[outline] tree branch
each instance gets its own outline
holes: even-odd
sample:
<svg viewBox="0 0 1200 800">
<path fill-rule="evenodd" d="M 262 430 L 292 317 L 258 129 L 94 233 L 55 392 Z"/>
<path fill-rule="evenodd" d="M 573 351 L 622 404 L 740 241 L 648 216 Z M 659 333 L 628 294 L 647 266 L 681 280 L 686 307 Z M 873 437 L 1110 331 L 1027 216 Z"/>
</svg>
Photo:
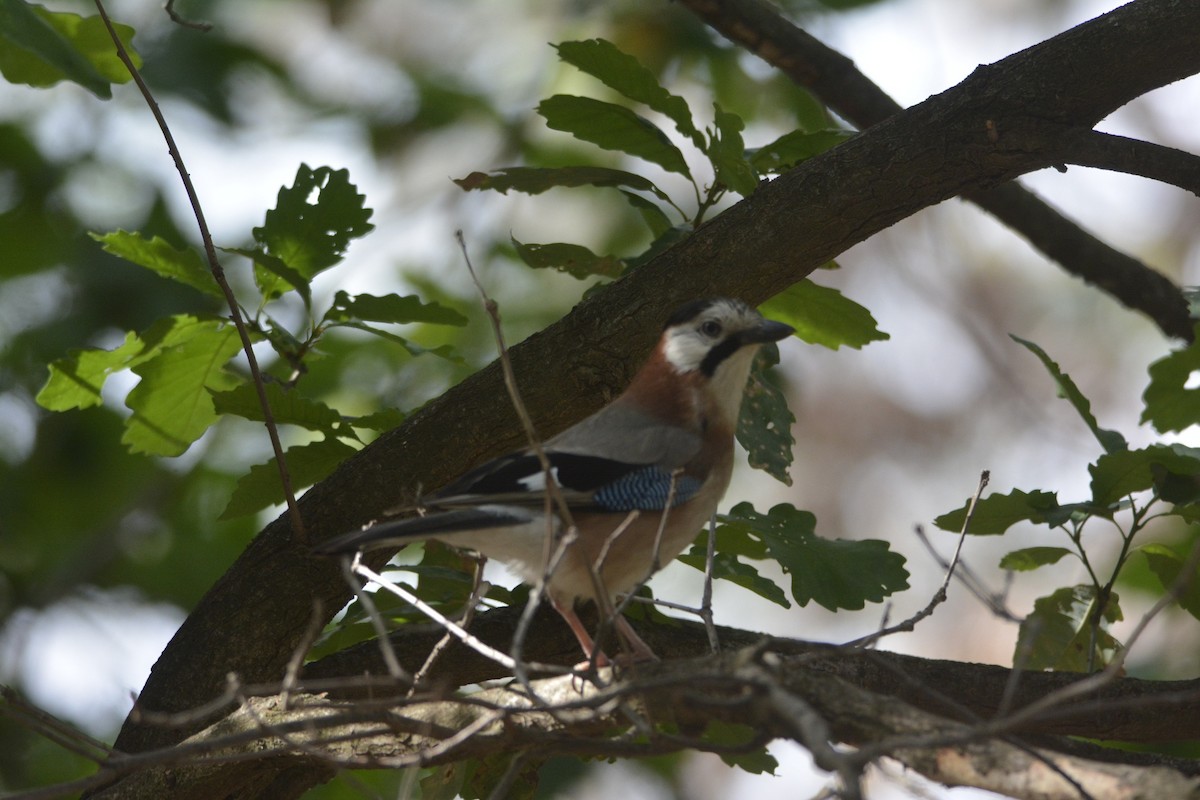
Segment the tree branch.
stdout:
<svg viewBox="0 0 1200 800">
<path fill-rule="evenodd" d="M 1063 140 L 1062 161 L 1067 163 L 1130 174 L 1173 185 L 1200 196 L 1200 157 L 1182 150 L 1132 138 L 1091 130 L 1074 130 Z"/>
<path fill-rule="evenodd" d="M 773 738 L 797 739 L 823 756 L 829 767 L 842 773 L 851 792 L 859 768 L 885 754 L 941 783 L 987 788 L 1021 798 L 1079 798 L 1078 786 L 1094 797 L 1115 797 L 1112 787 L 1143 786 L 1142 796 L 1186 797 L 1200 785 L 1198 777 L 1167 764 L 1112 764 L 1056 750 L 1057 740 L 1040 740 L 1037 745 L 996 739 L 1004 720 L 972 725 L 919 709 L 886 694 L 859 687 L 815 667 L 810 656 L 790 653 L 774 644 L 699 658 L 640 665 L 602 689 L 569 676 L 535 681 L 532 695 L 516 684 L 480 691 L 466 697 L 442 696 L 351 704 L 312 695 L 298 695 L 288 708 L 275 697 L 248 698 L 237 711 L 178 746 L 110 760 L 105 768 L 127 778 L 97 798 L 159 798 L 167 785 L 173 798 L 264 797 L 263 785 L 290 771 L 292 781 L 307 768 L 313 782 L 328 777 L 331 766 L 391 768 L 428 765 L 521 752 L 536 753 L 538 758 L 561 754 L 645 756 L 685 749 L 721 751 L 724 747 L 702 735 L 710 719 L 745 726 L 757 733 L 744 747 L 756 747 Z M 860 750 L 847 755 L 830 746 L 841 742 Z M 651 723 L 649 728 L 630 724 L 631 715 Z"/>
<path fill-rule="evenodd" d="M 1011 184 L 963 194 L 964 198 L 977 205 L 1026 238 L 1028 242 L 1067 271 L 1105 291 L 1130 308 L 1145 313 L 1167 334 L 1190 342 L 1193 334 L 1187 303 L 1177 287 L 1163 275 L 1093 236 L 1019 184 Z M 902 112 L 903 108 L 854 66 L 853 62 L 791 23 L 765 0 L 681 0 L 682 4 L 732 42 L 757 55 L 812 92 L 831 109 L 862 130 Z M 1139 148 L 1140 159 L 1135 168 L 1130 152 L 1124 155 L 1124 162 L 1136 173 L 1195 191 L 1194 163 L 1188 164 L 1188 177 L 1178 178 L 1170 171 L 1183 165 L 1179 158 L 1168 159 L 1160 152 L 1150 165 L 1149 153 Z M 1071 120 L 1071 126 L 1090 126 L 1099 118 L 1091 113 Z M 998 116 L 984 121 L 993 133 L 1002 123 Z M 1085 140 L 1084 131 L 1072 127 L 1071 140 Z M 1059 160 L 1089 165 L 1066 157 L 1066 152 L 1078 153 L 1067 145 Z M 1081 150 L 1099 147 L 1095 142 L 1080 141 Z M 1150 174 L 1135 169 L 1156 170 Z"/>
</svg>

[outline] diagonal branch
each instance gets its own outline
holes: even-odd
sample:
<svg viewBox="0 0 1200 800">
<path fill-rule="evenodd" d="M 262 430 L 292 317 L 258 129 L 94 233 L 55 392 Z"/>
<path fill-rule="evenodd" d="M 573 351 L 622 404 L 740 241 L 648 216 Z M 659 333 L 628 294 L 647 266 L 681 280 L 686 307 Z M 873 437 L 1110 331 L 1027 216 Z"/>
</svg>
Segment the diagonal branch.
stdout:
<svg viewBox="0 0 1200 800">
<path fill-rule="evenodd" d="M 967 193 L 963 196 L 1026 238 L 1031 244 L 1070 273 L 1106 291 L 1129 308 L 1144 312 L 1167 334 L 1190 342 L 1193 334 L 1187 304 L 1177 287 L 1163 275 L 1103 242 L 1020 185 L 1010 184 L 986 190 Z M 900 113 L 903 108 L 854 66 L 853 60 L 831 49 L 786 19 L 765 0 L 681 0 L 682 4 L 732 42 L 757 55 L 812 92 L 831 109 L 862 130 Z M 1122 162 L 1135 173 L 1195 191 L 1195 161 L 1189 163 L 1191 177 L 1175 179 L 1167 171 L 1180 165 L 1178 156 L 1167 161 L 1165 154 L 1151 152 L 1148 147 L 1123 153 Z M 1098 142 L 1081 135 L 1072 138 L 1084 152 L 1098 158 Z M 989 119 L 989 132 L 995 132 L 995 120 Z M 1062 160 L 1086 164 L 1063 155 Z"/>
</svg>

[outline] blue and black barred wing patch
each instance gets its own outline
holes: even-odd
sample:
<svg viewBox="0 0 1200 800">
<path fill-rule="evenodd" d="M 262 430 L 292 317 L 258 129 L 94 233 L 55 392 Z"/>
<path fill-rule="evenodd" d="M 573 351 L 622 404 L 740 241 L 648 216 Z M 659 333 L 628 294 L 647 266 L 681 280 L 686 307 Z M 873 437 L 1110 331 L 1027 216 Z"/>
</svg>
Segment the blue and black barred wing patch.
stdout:
<svg viewBox="0 0 1200 800">
<path fill-rule="evenodd" d="M 674 475 L 661 467 L 649 466 L 631 471 L 597 489 L 593 496 L 595 504 L 604 510 L 616 512 L 641 511 L 662 511 L 670 498 L 672 508 L 689 500 L 699 491 L 702 482 L 696 478 L 684 475 Z"/>
</svg>

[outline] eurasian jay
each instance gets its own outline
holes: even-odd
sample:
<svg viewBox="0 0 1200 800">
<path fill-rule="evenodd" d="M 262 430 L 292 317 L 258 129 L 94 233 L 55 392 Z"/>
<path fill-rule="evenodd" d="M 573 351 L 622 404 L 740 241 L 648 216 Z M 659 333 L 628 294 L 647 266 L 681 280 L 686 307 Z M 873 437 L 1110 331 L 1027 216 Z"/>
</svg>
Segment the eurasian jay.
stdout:
<svg viewBox="0 0 1200 800">
<path fill-rule="evenodd" d="M 794 328 L 765 318 L 742 301 L 718 298 L 688 303 L 670 315 L 657 346 L 624 393 L 602 409 L 544 443 L 549 471 L 570 513 L 566 523 L 559 505 L 546 499 L 547 475 L 535 450 L 527 449 L 487 462 L 422 501 L 419 516 L 383 521 L 317 545 L 318 553 L 342 553 L 399 546 L 415 540 L 434 539 L 499 560 L 532 585 L 546 575 L 548 557 L 572 524 L 576 535 L 546 580 L 547 595 L 574 633 L 586 655 L 600 666 L 608 663 L 573 608 L 577 599 L 594 599 L 602 610 L 680 554 L 711 519 L 730 482 L 738 414 L 753 358 L 759 345 L 788 337 Z M 612 622 L 640 658 L 654 655 L 619 614 Z"/>
</svg>

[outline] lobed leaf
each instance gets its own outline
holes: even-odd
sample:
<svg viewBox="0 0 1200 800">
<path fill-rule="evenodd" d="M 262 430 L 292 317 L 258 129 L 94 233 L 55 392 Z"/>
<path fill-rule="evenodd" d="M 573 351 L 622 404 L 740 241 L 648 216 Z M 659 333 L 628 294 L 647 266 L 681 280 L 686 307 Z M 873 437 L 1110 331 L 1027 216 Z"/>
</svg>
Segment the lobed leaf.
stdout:
<svg viewBox="0 0 1200 800">
<path fill-rule="evenodd" d="M 1142 547 L 1141 551 L 1165 592 L 1172 591 L 1185 564 L 1185 558 L 1168 546 L 1154 543 Z M 1200 620 L 1200 570 L 1195 570 L 1184 586 L 1177 600 L 1178 604 L 1192 616 Z"/>
<path fill-rule="evenodd" d="M 624 263 L 616 257 L 597 255 L 584 246 L 567 243 L 523 243 L 512 237 L 513 245 L 521 259 L 529 266 L 536 269 L 551 268 L 570 275 L 578 279 L 585 279 L 597 276 L 612 278 L 620 277 L 624 270 Z"/>
<path fill-rule="evenodd" d="M 668 171 L 688 176 L 689 172 L 682 153 L 657 126 L 626 108 L 591 98 L 566 95 L 556 95 L 541 101 L 537 110 L 545 119 L 550 128 L 570 133 L 578 139 L 592 143 L 604 149 L 626 153 L 659 165 Z"/>
<path fill-rule="evenodd" d="M 1196 341 L 1185 348 L 1176 351 L 1150 365 L 1149 370 L 1150 380 L 1143 395 L 1144 407 L 1141 422 L 1150 422 L 1159 433 L 1182 431 L 1193 425 L 1200 424 L 1200 387 L 1187 388 L 1193 374 L 1200 373 L 1200 324 L 1198 324 Z"/>
<path fill-rule="evenodd" d="M 99 405 L 102 401 L 102 387 L 108 376 L 127 367 L 132 359 L 143 351 L 145 345 L 134 332 L 128 332 L 122 345 L 110 350 L 92 348 L 73 350 L 65 357 L 53 361 L 49 366 L 49 378 L 35 399 L 38 404 L 50 411 L 62 411 Z"/>
<path fill-rule="evenodd" d="M 283 294 L 289 289 L 295 290 L 301 296 L 306 308 L 311 308 L 311 289 L 309 280 L 290 267 L 280 258 L 265 252 L 261 249 L 247 248 L 218 248 L 223 251 L 244 256 L 252 260 L 254 267 L 254 279 L 264 299 L 269 301 Z"/>
<path fill-rule="evenodd" d="M 1064 557 L 1073 554 L 1070 550 L 1060 547 L 1038 546 L 1011 551 L 1003 556 L 999 564 L 1000 569 L 1020 571 L 1028 571 L 1056 563 Z"/>
<path fill-rule="evenodd" d="M 124 83 L 132 78 L 118 56 L 102 19 L 97 16 L 83 17 L 75 13 L 50 11 L 43 7 L 20 0 L 0 0 L 0 72 L 9 82 L 43 88 L 67 80 L 77 83 L 102 99 L 111 98 L 110 83 Z M 133 27 L 114 23 L 114 29 L 136 67 L 141 67 L 141 59 L 132 45 Z"/>
<path fill-rule="evenodd" d="M 1040 359 L 1058 386 L 1060 395 L 1069 401 L 1107 453 L 1114 453 L 1126 450 L 1128 446 L 1124 438 L 1119 432 L 1100 428 L 1090 408 L 1090 403 L 1073 381 L 1048 355 L 1042 348 L 1033 343 L 1010 334 L 1012 339 L 1028 349 Z"/>
<path fill-rule="evenodd" d="M 1200 451 L 1177 444 L 1155 444 L 1139 450 L 1114 452 L 1103 455 L 1088 469 L 1091 476 L 1092 502 L 1101 506 L 1109 506 L 1130 495 L 1162 484 L 1167 475 L 1192 477 L 1200 474 Z"/>
<path fill-rule="evenodd" d="M 191 335 L 180 343 L 160 347 L 151 357 L 131 367 L 142 379 L 126 397 L 125 404 L 133 413 L 126 421 L 121 441 L 133 452 L 169 456 L 180 455 L 216 421 L 217 415 L 208 391 L 229 389 L 239 380 L 223 370 L 226 364 L 241 348 L 241 342 L 233 326 L 222 321 L 192 326 Z"/>
<path fill-rule="evenodd" d="M 1059 505 L 1056 493 L 1037 490 L 1028 493 L 1021 490 L 1014 490 L 1008 494 L 994 494 L 981 498 L 976 505 L 967 533 L 975 535 L 992 535 L 1001 534 L 1018 522 L 1028 521 L 1040 524 L 1058 525 L 1064 521 L 1063 509 L 1068 508 Z M 933 521 L 939 528 L 956 533 L 961 531 L 971 502 L 969 498 L 961 508 L 938 517 Z"/>
<path fill-rule="evenodd" d="M 795 418 L 788 406 L 786 396 L 776 374 L 769 369 L 780 362 L 778 347 L 772 343 L 761 347 L 754 361 L 741 406 L 736 434 L 738 442 L 747 450 L 750 467 L 763 470 L 780 482 L 790 486 L 793 482 L 788 471 L 793 461 L 794 438 L 791 431 Z"/>
<path fill-rule="evenodd" d="M 357 452 L 354 448 L 333 437 L 288 448 L 284 455 L 294 491 L 310 486 L 329 475 L 344 460 Z M 252 466 L 249 472 L 240 479 L 226 507 L 218 519 L 226 520 L 245 514 L 253 513 L 285 501 L 276 460 L 272 458 L 269 462 Z"/>
<path fill-rule="evenodd" d="M 715 103 L 714 128 L 706 152 L 715 170 L 717 182 L 729 187 L 744 197 L 751 195 L 758 185 L 758 175 L 746 157 L 745 147 L 741 132 L 744 128 L 744 122 L 738 115 L 725 111 Z"/>
<path fill-rule="evenodd" d="M 341 424 L 342 418 L 336 410 L 319 401 L 303 397 L 298 390 L 286 388 L 277 382 L 270 382 L 263 385 L 276 424 L 293 424 L 316 432 L 331 432 Z M 265 421 L 257 391 L 252 383 L 244 383 L 228 391 L 211 393 L 216 413 L 235 415 L 254 421 Z"/>
<path fill-rule="evenodd" d="M 704 149 L 703 138 L 695 126 L 691 112 L 685 100 L 662 87 L 653 73 L 631 56 L 623 52 L 610 42 L 602 39 L 563 42 L 555 46 L 560 58 L 565 62 L 598 79 L 606 85 L 633 101 L 641 103 L 671 119 L 680 133 L 691 139 L 698 148 Z"/>
<path fill-rule="evenodd" d="M 474 172 L 463 178 L 453 180 L 456 184 L 466 191 L 487 189 L 506 193 L 510 190 L 536 195 L 553 188 L 570 188 L 582 186 L 620 187 L 649 192 L 665 200 L 668 196 L 651 181 L 639 175 L 622 170 L 596 166 L 570 166 L 566 167 L 510 167 L 488 173 Z"/>
<path fill-rule="evenodd" d="M 835 350 L 843 345 L 858 349 L 872 341 L 888 340 L 889 335 L 878 330 L 877 322 L 866 308 L 845 297 L 835 289 L 820 286 L 806 279 L 789 287 L 760 306 L 763 315 L 792 325 L 796 330 L 796 335 L 805 341 Z"/>
<path fill-rule="evenodd" d="M 879 602 L 889 595 L 908 587 L 903 555 L 890 551 L 888 542 L 876 540 L 829 540 L 815 535 L 815 518 L 811 513 L 798 510 L 787 504 L 776 505 L 764 516 L 747 503 L 740 503 L 721 519 L 724 527 L 733 527 L 763 542 L 773 558 L 791 578 L 792 597 L 802 606 L 813 600 L 829 610 L 862 609 L 867 601 Z"/>
<path fill-rule="evenodd" d="M 762 576 L 755 567 L 740 560 L 736 554 L 718 550 L 714 553 L 712 573 L 713 580 L 725 580 L 742 587 L 767 600 L 784 608 L 790 608 L 790 604 L 783 589 L 770 579 Z M 678 560 L 702 572 L 706 569 L 707 533 L 705 531 L 689 551 L 679 556 Z"/>
<path fill-rule="evenodd" d="M 434 302 L 425 303 L 415 295 L 400 296 L 394 293 L 383 296 L 364 294 L 352 296 L 343 291 L 337 291 L 331 309 L 325 314 L 325 320 L 342 321 L 356 320 L 397 324 L 420 323 L 459 326 L 465 326 L 469 320 L 455 310 Z"/>
<path fill-rule="evenodd" d="M 365 198 L 349 180 L 348 169 L 336 170 L 323 166 L 314 170 L 305 164 L 301 164 L 292 186 L 279 189 L 276 207 L 267 212 L 264 225 L 253 229 L 253 236 L 264 252 L 279 259 L 306 280 L 337 263 L 343 256 L 351 240 L 364 235 L 375 227 L 368 221 L 373 211 L 365 206 Z"/>
<path fill-rule="evenodd" d="M 1110 594 L 1102 609 L 1094 585 L 1080 585 L 1060 589 L 1035 601 L 1034 611 L 1021 622 L 1013 663 L 1023 669 L 1086 672 L 1104 668 L 1121 646 L 1105 628 L 1105 623 L 1111 624 L 1123 618 L 1116 593 Z M 1098 627 L 1092 623 L 1097 619 L 1102 620 Z"/>
<path fill-rule="evenodd" d="M 854 135 L 854 131 L 832 130 L 811 131 L 793 131 L 760 148 L 748 150 L 746 155 L 753 169 L 760 175 L 776 174 L 781 173 L 810 158 L 832 148 Z"/>
<path fill-rule="evenodd" d="M 211 296 L 224 300 L 224 296 L 205 261 L 195 249 L 188 247 L 177 249 L 160 237 L 156 236 L 148 240 L 141 233 L 118 230 L 107 234 L 90 233 L 91 238 L 101 243 L 105 251 L 150 270 L 159 275 L 187 285 Z"/>
</svg>

